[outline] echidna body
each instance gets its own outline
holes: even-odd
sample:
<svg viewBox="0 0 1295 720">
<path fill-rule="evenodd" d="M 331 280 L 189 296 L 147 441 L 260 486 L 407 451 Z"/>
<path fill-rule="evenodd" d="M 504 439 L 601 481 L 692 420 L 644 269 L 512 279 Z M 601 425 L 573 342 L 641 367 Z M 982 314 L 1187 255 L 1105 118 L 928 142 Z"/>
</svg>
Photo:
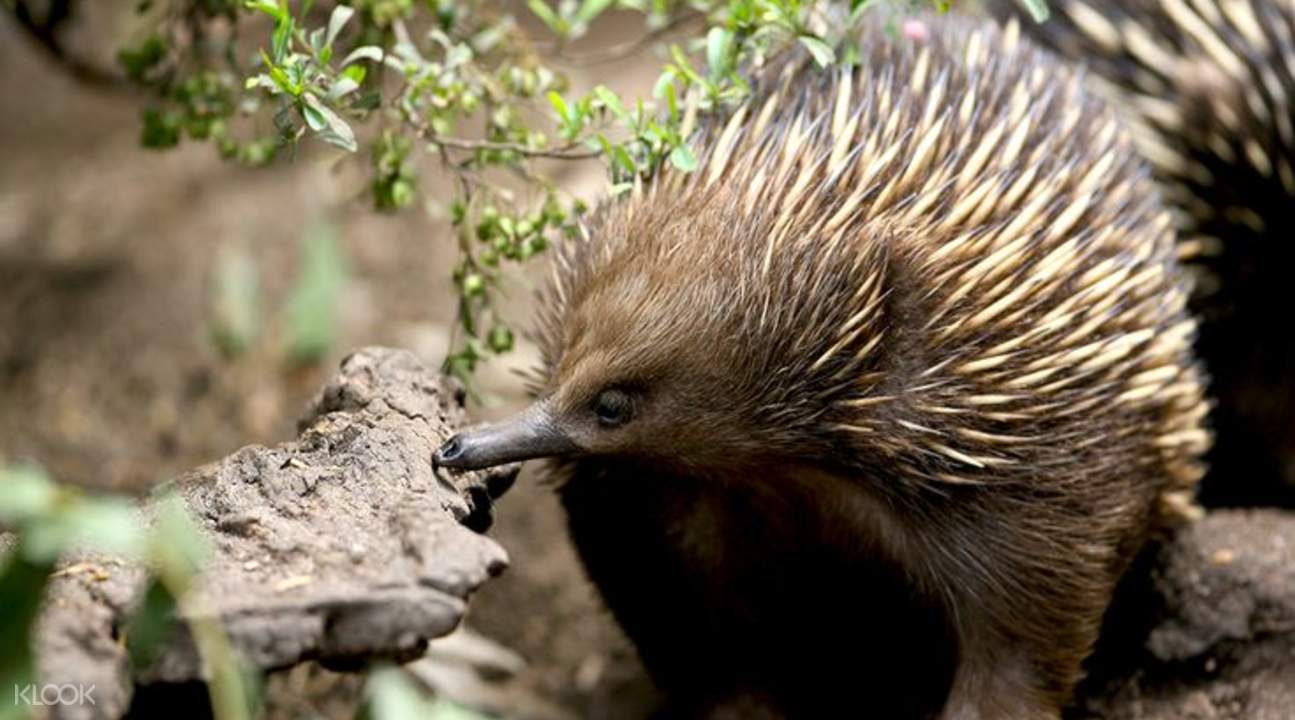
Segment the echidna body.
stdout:
<svg viewBox="0 0 1295 720">
<path fill-rule="evenodd" d="M 689 175 L 670 170 L 638 192 L 602 207 L 585 235 L 558 250 L 539 319 L 544 375 L 535 405 L 511 421 L 457 436 L 436 453 L 440 465 L 470 467 L 555 455 L 573 538 L 591 576 L 680 715 L 721 716 L 1034 719 L 1056 717 L 1073 688 L 1117 579 L 1155 524 L 1187 513 L 1208 437 L 1200 425 L 1205 411 L 1170 219 L 1114 116 L 1074 76 L 1017 37 L 945 18 L 930 20 L 931 35 L 915 42 L 866 31 L 860 67 L 821 73 L 800 56 L 761 71 L 754 97 L 727 121 L 698 131 L 699 170 Z"/>
<path fill-rule="evenodd" d="M 1278 504 L 1295 507 L 1295 335 L 1283 313 L 1292 304 L 1288 270 L 1295 261 L 1295 41 L 1295 0 L 1065 0 L 1052 3 L 1055 17 L 1042 24 L 1026 23 L 1032 33 L 1071 61 L 1092 68 L 1090 77 L 1130 123 L 1137 147 L 1152 166 L 1178 216 L 1183 255 L 1202 278 L 1190 304 L 1202 319 L 1199 353 L 1210 376 L 1210 394 L 1218 400 L 1213 420 L 1218 440 L 1208 459 L 1212 472 L 1203 492 L 1210 504 Z M 992 0 L 999 15 L 1016 15 L 1016 0 Z"/>
</svg>

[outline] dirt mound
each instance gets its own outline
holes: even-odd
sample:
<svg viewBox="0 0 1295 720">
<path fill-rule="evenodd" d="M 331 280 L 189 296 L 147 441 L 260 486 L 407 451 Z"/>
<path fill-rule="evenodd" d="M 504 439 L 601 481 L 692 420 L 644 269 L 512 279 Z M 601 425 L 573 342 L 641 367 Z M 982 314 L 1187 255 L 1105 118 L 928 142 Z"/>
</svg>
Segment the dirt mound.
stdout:
<svg viewBox="0 0 1295 720">
<path fill-rule="evenodd" d="M 1159 551 L 1149 577 L 1153 595 L 1149 611 L 1156 619 L 1134 661 L 1134 670 L 1106 684 L 1094 697 L 1083 703 L 1076 717 L 1115 720 L 1289 720 L 1295 716 L 1295 514 L 1273 511 L 1218 511 L 1185 529 Z"/>
</svg>

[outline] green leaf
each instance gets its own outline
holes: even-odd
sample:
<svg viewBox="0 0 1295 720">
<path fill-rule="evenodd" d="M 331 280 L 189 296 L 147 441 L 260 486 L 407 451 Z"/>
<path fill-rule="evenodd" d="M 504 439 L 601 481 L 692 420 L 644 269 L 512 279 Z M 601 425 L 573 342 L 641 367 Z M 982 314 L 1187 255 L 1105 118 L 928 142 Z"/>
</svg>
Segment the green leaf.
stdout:
<svg viewBox="0 0 1295 720">
<path fill-rule="evenodd" d="M 633 176 L 636 172 L 635 162 L 623 145 L 613 145 L 603 133 L 597 133 L 596 140 L 611 165 L 613 177 L 622 176 Z M 622 170 L 622 174 L 615 173 L 617 166 Z"/>
<path fill-rule="evenodd" d="M 306 92 L 301 97 L 303 102 L 301 106 L 302 114 L 308 125 L 320 139 L 353 153 L 359 148 L 352 129 L 344 120 L 312 93 Z"/>
<path fill-rule="evenodd" d="M 249 9 L 258 10 L 268 15 L 277 21 L 282 19 L 284 11 L 279 5 L 271 0 L 247 0 L 246 5 Z"/>
<path fill-rule="evenodd" d="M 721 27 L 713 27 L 708 33 L 706 41 L 708 71 L 712 81 L 717 80 L 727 74 L 730 70 L 731 52 L 734 40 L 733 33 Z"/>
<path fill-rule="evenodd" d="M 512 349 L 514 342 L 514 337 L 512 331 L 504 325 L 495 325 L 487 332 L 487 344 L 494 353 L 505 353 Z"/>
<path fill-rule="evenodd" d="M 18 464 L 0 466 L 0 525 L 14 527 L 51 512 L 58 502 L 59 494 L 57 487 L 39 467 L 32 465 Z"/>
<path fill-rule="evenodd" d="M 347 277 L 347 270 L 338 244 L 335 229 L 330 225 L 321 223 L 313 226 L 303 237 L 301 270 L 288 301 L 287 310 L 288 352 L 293 362 L 307 364 L 318 362 L 334 344 L 337 333 L 336 319 L 337 301 Z"/>
<path fill-rule="evenodd" d="M 345 67 L 360 60 L 368 60 L 376 62 L 381 62 L 384 57 L 384 52 L 382 48 L 374 45 L 368 45 L 355 48 L 350 52 L 342 62 L 342 66 Z"/>
<path fill-rule="evenodd" d="M 381 667 L 371 672 L 365 685 L 365 703 L 361 715 L 369 720 L 490 720 L 488 716 L 444 699 L 434 699 L 427 696 L 413 683 L 403 671 L 393 667 Z M 472 361 L 458 357 L 459 363 Z"/>
<path fill-rule="evenodd" d="M 173 594 L 183 593 L 191 580 L 207 561 L 211 554 L 206 538 L 198 529 L 190 515 L 183 500 L 176 494 L 172 485 L 164 485 L 154 494 L 151 504 L 153 520 L 150 554 L 159 576 Z"/>
<path fill-rule="evenodd" d="M 508 35 L 514 26 L 515 22 L 511 16 L 506 16 L 503 20 L 489 25 L 472 37 L 470 41 L 473 48 L 480 54 L 488 53 L 495 49 Z"/>
<path fill-rule="evenodd" d="M 181 119 L 175 112 L 165 111 L 155 108 L 145 108 L 142 113 L 142 123 L 140 139 L 141 145 L 147 148 L 159 149 L 173 147 L 179 143 L 181 135 Z"/>
<path fill-rule="evenodd" d="M 613 0 L 584 0 L 581 4 L 575 15 L 575 20 L 579 23 L 586 24 L 592 21 L 608 8 L 612 4 Z"/>
<path fill-rule="evenodd" d="M 668 117 L 671 123 L 678 123 L 680 120 L 680 114 L 677 99 L 677 95 L 673 81 L 673 75 L 663 75 L 662 80 L 669 76 L 669 81 L 662 86 L 658 81 L 658 85 L 662 87 L 662 93 L 666 99 L 668 112 Z"/>
<path fill-rule="evenodd" d="M 628 118 L 628 114 L 618 96 L 604 85 L 597 85 L 593 91 L 606 108 L 615 116 L 625 122 Z"/>
<path fill-rule="evenodd" d="M 463 293 L 469 297 L 480 297 L 485 293 L 486 287 L 485 279 L 479 273 L 470 273 L 464 277 L 462 284 Z M 475 335 L 475 331 L 469 328 L 470 332 Z"/>
<path fill-rule="evenodd" d="M 322 53 L 325 47 L 325 28 L 319 28 L 310 32 L 308 38 L 308 45 L 315 53 Z"/>
<path fill-rule="evenodd" d="M 125 638 L 132 667 L 138 669 L 149 668 L 157 658 L 163 642 L 179 628 L 176 619 L 176 598 L 160 579 L 154 578 L 149 583 L 138 606 L 133 611 L 127 624 Z"/>
<path fill-rule="evenodd" d="M 361 65 L 352 65 L 345 68 L 341 73 L 342 77 L 349 79 L 358 85 L 363 83 L 367 75 L 367 69 Z"/>
<path fill-rule="evenodd" d="M 813 36 L 803 35 L 798 38 L 799 42 L 810 52 L 817 64 L 821 67 L 827 67 L 833 64 L 835 60 L 835 52 L 828 44 L 821 39 Z"/>
<path fill-rule="evenodd" d="M 465 64 L 471 61 L 473 57 L 473 52 L 471 47 L 465 43 L 460 43 L 455 45 L 446 53 L 445 64 L 446 69 L 452 69 Z"/>
<path fill-rule="evenodd" d="M 28 559 L 21 547 L 7 555 L 0 567 L 0 597 L 4 603 L 4 611 L 0 613 L 0 637 L 6 638 L 0 645 L 0 686 L 10 693 L 10 688 L 21 688 L 34 680 L 34 670 L 30 634 L 39 612 L 45 587 L 53 567 L 52 563 L 35 563 Z M 20 711 L 17 717 L 27 717 Z"/>
<path fill-rule="evenodd" d="M 145 82 L 150 70 L 158 65 L 165 57 L 167 46 L 157 34 L 152 34 L 137 48 L 126 47 L 120 50 L 117 56 L 118 61 L 124 68 L 129 79 L 136 82 Z"/>
<path fill-rule="evenodd" d="M 286 58 L 290 48 L 294 26 L 294 19 L 285 12 L 276 21 L 275 29 L 272 35 L 272 42 L 271 55 L 276 65 L 282 64 Z"/>
<path fill-rule="evenodd" d="M 382 97 L 379 91 L 374 90 L 364 93 L 352 103 L 352 109 L 356 111 L 368 111 L 376 109 L 381 105 Z"/>
<path fill-rule="evenodd" d="M 560 30 L 562 22 L 555 12 L 548 5 L 544 0 L 527 0 L 527 6 L 548 28 L 556 33 L 561 34 Z"/>
<path fill-rule="evenodd" d="M 365 688 L 367 716 L 373 720 L 425 720 L 429 709 L 429 704 L 400 670 L 390 667 L 384 667 L 373 671 L 369 676 Z"/>
<path fill-rule="evenodd" d="M 313 131 L 317 133 L 322 132 L 328 127 L 328 122 L 324 114 L 309 103 L 305 103 L 302 107 L 302 114 L 308 126 Z"/>
<path fill-rule="evenodd" d="M 696 84 L 702 84 L 703 78 L 692 68 L 687 56 L 679 45 L 671 45 L 670 50 L 671 55 L 674 62 L 673 68 L 676 75 L 680 75 L 688 82 Z"/>
<path fill-rule="evenodd" d="M 563 136 L 572 140 L 576 139 L 583 126 L 583 121 L 589 111 L 589 103 L 585 100 L 573 106 L 568 104 L 560 94 L 551 90 L 546 96 L 558 116 Z"/>
<path fill-rule="evenodd" d="M 637 171 L 637 167 L 633 158 L 623 145 L 615 145 L 613 149 L 613 156 L 617 164 L 621 166 L 628 175 L 633 176 Z"/>
<path fill-rule="evenodd" d="M 134 504 L 125 498 L 105 497 L 85 497 L 75 490 L 63 489 L 54 483 L 38 468 L 25 465 L 13 465 L 0 468 L 0 524 L 19 530 L 22 536 L 22 548 L 26 559 L 33 562 L 51 564 L 71 545 L 89 546 L 97 550 L 137 556 L 142 548 L 143 531 Z"/>
<path fill-rule="evenodd" d="M 250 90 L 259 87 L 273 93 L 277 92 L 281 89 L 270 76 L 264 73 L 261 73 L 254 76 L 246 78 L 244 82 L 244 88 Z"/>
<path fill-rule="evenodd" d="M 1030 14 L 1036 23 L 1041 23 L 1046 21 L 1050 16 L 1050 10 L 1046 0 L 1018 0 L 1021 4 Z"/>
<path fill-rule="evenodd" d="M 554 91 L 550 91 L 547 95 L 547 99 L 555 110 L 560 120 L 565 124 L 570 124 L 572 121 L 572 114 L 570 108 L 562 96 L 558 93 Z"/>
<path fill-rule="evenodd" d="M 28 525 L 23 538 L 23 548 L 28 559 L 37 562 L 53 563 L 68 549 L 77 547 L 92 548 L 98 551 L 138 557 L 144 548 L 144 528 L 134 503 L 124 498 L 96 497 L 92 498 L 80 498 L 48 517 Z"/>
<path fill-rule="evenodd" d="M 664 96 L 668 88 L 673 88 L 674 83 L 676 76 L 672 69 L 668 68 L 658 76 L 653 86 L 652 95 L 653 98 L 660 99 Z"/>
<path fill-rule="evenodd" d="M 359 89 L 359 83 L 351 77 L 344 75 L 338 79 L 328 91 L 328 99 L 334 102 Z"/>
<path fill-rule="evenodd" d="M 350 20 L 355 12 L 352 7 L 345 5 L 337 5 L 332 12 L 329 21 L 327 34 L 325 37 L 325 46 L 331 46 L 334 42 L 337 36 Z"/>
<path fill-rule="evenodd" d="M 686 173 L 692 173 L 698 166 L 698 161 L 695 155 L 689 146 L 684 143 L 675 147 L 670 154 L 670 161 L 676 168 Z"/>
<path fill-rule="evenodd" d="M 266 67 L 270 77 L 274 84 L 281 92 L 295 96 L 300 94 L 300 88 L 296 87 L 295 85 L 284 69 L 275 63 L 275 62 L 261 50 L 261 60 Z"/>
</svg>

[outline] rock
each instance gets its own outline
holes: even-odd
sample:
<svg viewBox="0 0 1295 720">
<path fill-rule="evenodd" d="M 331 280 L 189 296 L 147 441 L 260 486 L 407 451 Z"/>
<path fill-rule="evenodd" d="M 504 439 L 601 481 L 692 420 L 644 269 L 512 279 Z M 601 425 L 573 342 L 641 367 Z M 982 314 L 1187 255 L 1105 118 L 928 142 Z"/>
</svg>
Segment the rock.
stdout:
<svg viewBox="0 0 1295 720">
<path fill-rule="evenodd" d="M 1076 716 L 1124 720 L 1289 720 L 1295 716 L 1295 514 L 1276 511 L 1217 511 L 1182 531 L 1160 551 L 1152 575 L 1157 619 L 1147 636 L 1143 655 L 1132 673 L 1108 683 L 1097 696 L 1088 700 Z"/>
<path fill-rule="evenodd" d="M 220 619 L 233 645 L 255 666 L 265 670 L 285 668 L 309 659 L 342 669 L 381 659 L 403 662 L 422 655 L 429 640 L 450 633 L 462 620 L 469 594 L 507 565 L 506 553 L 481 533 L 489 526 L 491 501 L 510 486 L 518 468 L 449 475 L 430 466 L 431 452 L 465 422 L 461 392 L 406 351 L 367 348 L 345 358 L 337 375 L 325 385 L 300 423 L 298 440 L 273 447 L 251 446 L 173 481 L 214 552 L 194 597 L 184 599 L 182 614 L 189 618 L 205 613 Z M 42 684 L 95 685 L 95 703 L 53 706 L 50 713 L 61 718 L 116 718 L 128 709 L 134 686 L 200 680 L 205 672 L 188 632 L 176 633 L 151 666 L 131 672 L 119 633 L 147 575 L 143 568 L 120 559 L 87 554 L 69 561 L 52 581 L 37 633 L 38 662 Z"/>
</svg>

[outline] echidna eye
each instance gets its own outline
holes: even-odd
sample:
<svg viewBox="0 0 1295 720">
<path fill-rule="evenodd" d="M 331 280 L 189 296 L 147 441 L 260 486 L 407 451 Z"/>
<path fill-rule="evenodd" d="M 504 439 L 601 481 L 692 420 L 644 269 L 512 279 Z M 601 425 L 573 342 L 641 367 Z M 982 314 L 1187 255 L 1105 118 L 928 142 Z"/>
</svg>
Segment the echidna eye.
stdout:
<svg viewBox="0 0 1295 720">
<path fill-rule="evenodd" d="M 594 404 L 594 411 L 601 425 L 605 427 L 614 427 L 627 422 L 630 418 L 632 407 L 632 401 L 627 393 L 619 389 L 609 388 L 599 393 Z"/>
</svg>

